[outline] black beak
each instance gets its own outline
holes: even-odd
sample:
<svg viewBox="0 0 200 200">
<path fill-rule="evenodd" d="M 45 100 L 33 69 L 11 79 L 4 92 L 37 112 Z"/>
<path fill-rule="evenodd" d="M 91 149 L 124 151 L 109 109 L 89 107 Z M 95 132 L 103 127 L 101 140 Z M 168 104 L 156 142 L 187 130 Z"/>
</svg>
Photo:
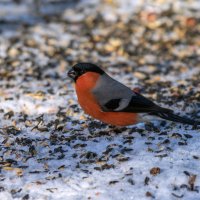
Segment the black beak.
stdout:
<svg viewBox="0 0 200 200">
<path fill-rule="evenodd" d="M 73 68 L 68 71 L 68 76 L 74 80 L 76 79 L 77 75 L 77 74 L 74 70 Z"/>
</svg>

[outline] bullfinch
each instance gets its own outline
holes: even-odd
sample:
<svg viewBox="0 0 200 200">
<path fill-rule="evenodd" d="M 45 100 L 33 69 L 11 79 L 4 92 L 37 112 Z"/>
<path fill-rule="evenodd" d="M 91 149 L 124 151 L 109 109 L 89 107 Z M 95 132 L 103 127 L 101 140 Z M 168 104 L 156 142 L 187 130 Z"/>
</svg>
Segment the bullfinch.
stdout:
<svg viewBox="0 0 200 200">
<path fill-rule="evenodd" d="M 84 111 L 91 116 L 105 123 L 117 126 L 125 126 L 134 124 L 138 122 L 138 113 L 148 113 L 146 114 L 157 116 L 164 119 L 176 122 L 192 125 L 199 125 L 200 123 L 191 119 L 174 114 L 172 110 L 165 108 L 161 107 L 150 100 L 146 98 L 140 94 L 132 90 L 126 86 L 112 78 L 99 67 L 94 64 L 88 63 L 78 63 L 71 68 L 68 73 L 68 76 L 74 80 L 75 84 L 76 93 L 78 98 L 78 101 Z"/>
</svg>

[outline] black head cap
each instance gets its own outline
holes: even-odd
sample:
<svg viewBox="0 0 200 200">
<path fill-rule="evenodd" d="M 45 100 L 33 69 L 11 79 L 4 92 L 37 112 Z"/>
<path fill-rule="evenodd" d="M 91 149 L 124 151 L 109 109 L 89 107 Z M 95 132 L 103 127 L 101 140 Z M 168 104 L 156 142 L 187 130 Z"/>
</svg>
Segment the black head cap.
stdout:
<svg viewBox="0 0 200 200">
<path fill-rule="evenodd" d="M 75 65 L 69 70 L 68 75 L 71 78 L 75 81 L 76 81 L 78 77 L 86 73 L 87 72 L 95 72 L 100 74 L 104 74 L 105 72 L 100 68 L 94 64 L 90 63 L 79 63 Z"/>
</svg>

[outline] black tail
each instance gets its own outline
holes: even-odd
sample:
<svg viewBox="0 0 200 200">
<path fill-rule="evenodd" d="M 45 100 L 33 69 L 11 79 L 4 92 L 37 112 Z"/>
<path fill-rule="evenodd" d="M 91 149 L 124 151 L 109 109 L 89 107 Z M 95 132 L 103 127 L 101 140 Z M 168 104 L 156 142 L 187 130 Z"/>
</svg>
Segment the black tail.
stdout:
<svg viewBox="0 0 200 200">
<path fill-rule="evenodd" d="M 152 112 L 149 114 L 157 116 L 159 117 L 170 121 L 177 122 L 185 124 L 194 125 L 194 126 L 199 125 L 200 125 L 200 122 L 190 119 L 189 118 L 180 116 L 176 114 L 174 114 L 172 110 L 159 107 L 157 110 L 158 111 Z"/>
</svg>

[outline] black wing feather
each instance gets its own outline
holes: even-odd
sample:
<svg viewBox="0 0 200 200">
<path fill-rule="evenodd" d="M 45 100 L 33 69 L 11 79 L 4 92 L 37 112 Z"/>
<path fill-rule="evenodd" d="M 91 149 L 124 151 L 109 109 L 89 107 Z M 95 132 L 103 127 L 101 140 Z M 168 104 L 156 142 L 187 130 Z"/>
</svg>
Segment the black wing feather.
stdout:
<svg viewBox="0 0 200 200">
<path fill-rule="evenodd" d="M 151 101 L 139 94 L 135 94 L 137 95 L 133 95 L 128 105 L 124 108 L 120 110 L 114 110 L 117 109 L 119 107 L 121 99 L 113 99 L 109 101 L 105 104 L 103 106 L 103 111 L 112 112 L 135 112 L 139 113 L 155 111 L 155 108 L 159 107 Z"/>
<path fill-rule="evenodd" d="M 157 106 L 156 104 L 155 104 L 150 100 L 146 98 L 139 94 L 138 94 L 134 96 L 133 96 L 130 102 L 127 107 L 120 111 L 127 112 L 136 112 L 140 113 L 147 112 L 151 112 L 153 109 L 154 111 Z"/>
<path fill-rule="evenodd" d="M 103 109 L 110 110 L 114 110 L 118 108 L 120 103 L 121 99 L 113 99 L 109 101 L 103 106 L 105 108 Z"/>
</svg>

